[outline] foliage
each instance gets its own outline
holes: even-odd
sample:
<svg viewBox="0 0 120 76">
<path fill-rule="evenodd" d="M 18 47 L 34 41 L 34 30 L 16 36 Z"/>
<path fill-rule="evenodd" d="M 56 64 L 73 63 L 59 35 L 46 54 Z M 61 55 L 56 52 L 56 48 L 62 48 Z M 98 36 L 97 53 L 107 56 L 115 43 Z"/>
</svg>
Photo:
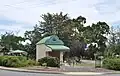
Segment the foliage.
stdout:
<svg viewBox="0 0 120 76">
<path fill-rule="evenodd" d="M 111 56 L 112 57 L 116 55 L 120 55 L 120 49 L 119 51 L 120 47 L 120 32 L 119 28 L 120 30 L 119 26 L 117 29 L 112 27 L 110 30 L 110 32 L 108 42 L 108 46 L 107 47 L 104 55 L 107 57 Z"/>
<path fill-rule="evenodd" d="M 13 33 L 9 33 L 5 32 L 7 33 L 1 35 L 0 44 L 0 45 L 4 47 L 4 49 L 2 49 L 2 51 L 4 54 L 10 50 L 12 47 L 13 50 L 22 49 L 23 49 L 23 45 L 20 43 L 25 40 L 25 39 L 20 36 L 15 36 L 15 34 Z"/>
<path fill-rule="evenodd" d="M 27 59 L 27 65 L 30 66 L 35 66 L 39 64 L 39 63 L 34 60 L 29 59 L 28 61 Z"/>
<path fill-rule="evenodd" d="M 59 67 L 60 65 L 59 59 L 54 57 L 45 57 L 38 60 L 38 61 L 41 66 L 56 67 Z M 46 64 L 46 65 L 45 66 L 45 64 Z"/>
<path fill-rule="evenodd" d="M 70 53 L 65 53 L 64 57 L 68 55 L 71 57 L 72 57 L 76 56 L 80 58 L 82 55 L 82 57 L 84 56 L 89 58 L 93 58 L 94 57 L 94 53 L 96 53 L 98 52 L 102 54 L 105 52 L 106 47 L 107 37 L 106 37 L 109 33 L 109 27 L 107 23 L 105 22 L 100 22 L 100 21 L 95 24 L 96 23 L 91 24 L 93 25 L 85 26 L 86 21 L 87 21 L 85 17 L 81 16 L 79 16 L 75 18 L 70 18 L 68 14 L 64 14 L 61 12 L 59 13 L 52 13 L 54 14 L 49 13 L 41 15 L 42 21 L 39 21 L 39 24 L 36 24 L 33 29 L 34 30 L 28 31 L 27 30 L 24 34 L 25 37 L 23 38 L 20 36 L 16 36 L 15 34 L 11 33 L 7 33 L 1 36 L 0 46 L 1 45 L 5 47 L 5 50 L 4 48 L 3 52 L 7 50 L 9 51 L 11 47 L 14 50 L 19 49 L 24 50 L 28 53 L 28 57 L 34 59 L 35 59 L 36 51 L 36 43 L 43 38 L 47 36 L 53 35 L 53 34 L 58 36 L 64 43 L 64 45 L 69 47 L 71 48 Z M 21 44 L 22 41 L 26 41 L 24 40 L 28 40 L 32 43 L 31 44 L 27 44 L 25 45 Z M 90 44 L 87 50 L 85 50 L 87 44 Z M 115 38 L 116 34 L 113 39 L 113 42 L 117 41 L 116 40 Z M 120 33 L 117 33 L 118 38 L 120 35 Z M 95 43 L 95 45 L 92 44 Z"/>
<path fill-rule="evenodd" d="M 94 59 L 94 54 L 95 54 L 97 50 L 96 45 L 91 44 L 89 45 L 87 50 L 85 50 L 85 55 L 87 59 L 91 59 L 90 58 Z"/>
<path fill-rule="evenodd" d="M 116 70 L 120 70 L 120 58 L 108 58 L 104 59 L 103 63 L 103 67 L 109 69 Z"/>
<path fill-rule="evenodd" d="M 13 67 L 23 67 L 36 65 L 36 62 L 32 60 L 27 60 L 27 58 L 26 57 L 14 56 L 0 56 L 0 66 Z"/>
<path fill-rule="evenodd" d="M 78 16 L 77 18 L 71 18 L 67 15 L 69 14 L 64 14 L 61 12 L 59 13 L 55 13 L 51 14 L 51 13 L 44 14 L 40 17 L 44 20 L 40 21 L 39 20 L 39 25 L 36 25 L 32 31 L 26 31 L 25 34 L 25 38 L 30 40 L 31 42 L 31 44 L 30 45 L 26 45 L 27 48 L 25 48 L 28 52 L 30 54 L 31 58 L 35 58 L 35 51 L 36 49 L 35 44 L 41 39 L 47 36 L 53 35 L 53 34 L 58 36 L 65 44 L 65 46 L 67 46 L 71 48 L 70 53 L 65 53 L 64 57 L 68 55 L 71 56 L 76 56 L 80 58 L 81 56 L 92 57 L 93 59 L 94 55 L 93 54 L 97 52 L 100 52 L 102 54 L 104 53 L 106 46 L 106 44 L 105 44 L 107 40 L 106 36 L 107 36 L 109 32 L 109 28 L 108 24 L 104 22 L 100 22 L 100 21 L 95 24 L 94 23 L 90 26 L 85 27 L 86 19 L 86 18 L 82 16 Z M 92 46 L 89 46 L 88 50 L 85 50 L 85 48 L 87 44 L 89 44 Z M 94 43 L 96 43 L 96 46 L 92 45 Z"/>
<path fill-rule="evenodd" d="M 93 58 L 94 57 L 94 53 L 99 53 L 103 55 L 105 51 L 106 47 L 107 37 L 106 37 L 109 33 L 109 25 L 108 27 L 107 23 L 103 22 L 97 22 L 96 24 L 92 24 L 92 26 L 87 26 L 85 29 L 84 34 L 83 32 L 86 42 L 91 45 L 88 46 L 88 50 L 87 48 L 86 53 L 89 55 L 87 56 L 91 56 Z"/>
<path fill-rule="evenodd" d="M 35 25 L 33 30 L 31 31 L 26 31 L 24 35 L 25 35 L 25 38 L 26 40 L 30 40 L 31 44 L 28 44 L 24 46 L 24 50 L 26 50 L 28 54 L 29 57 L 33 59 L 35 59 L 36 51 L 36 44 L 41 38 L 41 33 L 40 29 L 38 25 Z"/>
<path fill-rule="evenodd" d="M 74 27 L 72 25 L 72 21 L 68 16 L 68 14 L 65 14 L 65 15 L 61 12 L 58 14 L 59 13 L 51 14 L 50 13 L 44 14 L 41 16 L 44 21 L 40 21 L 40 28 L 43 28 L 41 30 L 43 34 L 43 37 L 51 35 L 53 35 L 53 34 L 58 36 L 59 38 L 63 40 L 66 46 L 70 46 L 70 42 L 71 36 L 73 33 L 72 32 L 74 31 L 72 27 Z"/>
<path fill-rule="evenodd" d="M 75 56 L 79 58 L 80 61 L 81 56 L 84 56 L 85 55 L 85 51 L 84 48 L 86 47 L 86 43 L 82 41 L 80 42 L 79 40 L 75 40 L 75 42 L 74 40 L 71 46 L 70 58 L 71 57 L 75 57 Z"/>
</svg>

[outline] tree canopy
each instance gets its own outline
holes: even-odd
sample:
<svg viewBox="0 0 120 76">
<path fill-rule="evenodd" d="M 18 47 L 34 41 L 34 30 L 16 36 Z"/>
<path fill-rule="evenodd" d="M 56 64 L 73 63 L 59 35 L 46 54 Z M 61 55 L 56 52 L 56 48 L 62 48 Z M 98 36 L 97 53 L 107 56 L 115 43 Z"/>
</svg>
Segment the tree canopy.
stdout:
<svg viewBox="0 0 120 76">
<path fill-rule="evenodd" d="M 0 44 L 0 45 L 4 47 L 3 52 L 10 51 L 12 48 L 12 50 L 23 49 L 23 46 L 21 42 L 26 40 L 24 38 L 20 36 L 16 36 L 14 33 L 10 33 L 6 32 L 6 33 L 1 35 Z"/>
<path fill-rule="evenodd" d="M 100 21 L 95 24 L 93 22 L 93 24 L 89 26 L 85 26 L 86 20 L 86 18 L 82 16 L 78 16 L 77 18 L 71 18 L 67 15 L 69 14 L 64 14 L 61 12 L 59 13 L 55 13 L 51 14 L 51 13 L 44 14 L 41 16 L 43 20 L 44 21 L 39 21 L 39 25 L 37 25 L 33 28 L 35 29 L 31 31 L 26 31 L 25 33 L 25 37 L 29 39 L 32 43 L 30 46 L 33 48 L 31 50 L 35 52 L 35 43 L 44 37 L 52 35 L 57 35 L 65 44 L 67 46 L 71 48 L 71 50 L 69 54 L 71 56 L 75 56 L 79 57 L 82 56 L 87 55 L 89 54 L 85 54 L 89 52 L 93 53 L 90 55 L 92 55 L 97 52 L 99 52 L 103 54 L 104 50 L 105 52 L 107 37 L 106 37 L 109 33 L 109 28 L 108 24 L 104 22 L 100 22 Z M 87 44 L 91 44 L 90 45 L 88 48 L 88 50 L 85 50 Z M 96 43 L 96 45 L 91 45 L 94 43 Z M 96 50 L 91 49 L 91 47 L 95 49 Z M 34 54 L 36 53 L 31 53 Z M 91 52 L 92 51 L 94 52 Z"/>
<path fill-rule="evenodd" d="M 71 49 L 69 53 L 64 53 L 66 54 L 70 56 L 68 57 L 72 57 L 76 56 L 80 58 L 82 56 L 84 56 L 90 58 L 94 58 L 94 53 L 99 53 L 103 54 L 105 51 L 106 47 L 106 43 L 108 39 L 107 36 L 110 32 L 109 31 L 110 29 L 107 23 L 106 22 L 102 22 L 98 21 L 96 24 L 94 23 L 90 25 L 85 26 L 85 25 L 87 21 L 85 17 L 81 16 L 79 16 L 75 18 L 70 18 L 68 14 L 65 14 L 62 12 L 58 13 L 49 13 L 41 15 L 42 21 L 39 21 L 39 24 L 36 24 L 33 29 L 34 30 L 28 31 L 26 30 L 25 34 L 24 32 L 24 38 L 23 38 L 19 36 L 15 36 L 14 34 L 7 33 L 1 36 L 1 45 L 6 47 L 8 49 L 12 48 L 15 49 L 19 49 L 26 50 L 31 58 L 35 58 L 36 50 L 36 43 L 43 38 L 47 36 L 53 35 L 57 35 L 65 44 L 67 46 Z M 25 40 L 28 40 L 32 43 L 30 44 L 22 45 L 20 42 Z M 90 45 L 87 47 L 88 43 Z"/>
</svg>

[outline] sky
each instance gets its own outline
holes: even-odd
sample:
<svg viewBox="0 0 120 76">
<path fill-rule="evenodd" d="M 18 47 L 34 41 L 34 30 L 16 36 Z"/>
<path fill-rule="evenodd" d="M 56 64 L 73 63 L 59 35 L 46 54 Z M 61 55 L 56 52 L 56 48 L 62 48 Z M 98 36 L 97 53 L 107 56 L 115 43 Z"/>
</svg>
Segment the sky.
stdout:
<svg viewBox="0 0 120 76">
<path fill-rule="evenodd" d="M 119 26 L 120 22 L 120 4 L 120 0 L 0 0 L 0 34 L 2 34 L 6 32 L 12 32 L 10 31 L 16 32 L 16 35 L 24 36 L 24 32 L 27 30 L 32 30 L 34 25 L 40 20 L 43 20 L 39 17 L 43 14 L 50 13 L 58 13 L 63 12 L 64 14 L 68 13 L 69 17 L 74 18 L 79 17 L 77 16 L 82 16 L 86 18 L 87 20 L 87 24 L 85 25 L 91 25 L 89 24 L 95 23 L 99 21 L 104 21 L 108 23 L 108 25 L 113 26 Z"/>
</svg>

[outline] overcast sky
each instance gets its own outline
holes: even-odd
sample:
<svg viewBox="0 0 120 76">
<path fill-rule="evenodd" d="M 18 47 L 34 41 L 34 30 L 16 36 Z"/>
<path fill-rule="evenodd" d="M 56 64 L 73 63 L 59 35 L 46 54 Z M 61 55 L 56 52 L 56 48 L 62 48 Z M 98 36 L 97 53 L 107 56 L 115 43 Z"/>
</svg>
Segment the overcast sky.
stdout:
<svg viewBox="0 0 120 76">
<path fill-rule="evenodd" d="M 64 14 L 68 13 L 71 18 L 79 16 L 84 16 L 87 20 L 87 24 L 90 24 L 94 22 L 94 23 L 100 21 L 104 21 L 108 23 L 111 26 L 119 25 L 120 23 L 120 0 L 0 0 L 0 34 L 5 32 L 8 31 L 8 32 L 10 31 L 19 32 L 18 36 L 19 35 L 23 35 L 26 29 L 27 30 L 31 30 L 33 27 L 38 21 L 39 20 L 41 20 L 40 15 L 48 12 L 53 13 L 58 13 L 62 11 Z"/>
</svg>

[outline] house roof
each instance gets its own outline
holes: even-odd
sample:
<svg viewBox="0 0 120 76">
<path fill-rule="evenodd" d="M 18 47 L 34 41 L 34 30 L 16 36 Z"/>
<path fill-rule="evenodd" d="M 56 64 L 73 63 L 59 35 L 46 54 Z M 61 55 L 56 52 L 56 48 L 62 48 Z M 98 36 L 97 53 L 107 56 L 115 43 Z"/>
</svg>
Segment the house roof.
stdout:
<svg viewBox="0 0 120 76">
<path fill-rule="evenodd" d="M 52 45 L 64 45 L 63 41 L 59 39 L 56 35 L 51 35 L 53 36 L 49 36 L 44 38 L 37 43 L 37 45 L 41 44 Z"/>
<path fill-rule="evenodd" d="M 50 39 L 51 36 L 47 36 L 49 37 L 45 37 L 36 44 L 45 44 L 46 41 Z"/>
<path fill-rule="evenodd" d="M 22 50 L 13 50 L 8 53 L 26 53 L 27 55 L 27 52 Z"/>
<path fill-rule="evenodd" d="M 27 51 L 19 50 L 14 50 L 10 52 L 16 53 L 20 53 L 25 52 Z"/>
<path fill-rule="evenodd" d="M 63 45 L 47 45 L 48 47 L 55 51 L 66 51 L 71 49 Z"/>
<path fill-rule="evenodd" d="M 70 50 L 69 47 L 64 46 L 64 45 L 63 41 L 58 38 L 58 36 L 54 35 L 50 36 L 44 38 L 37 43 L 37 45 L 44 44 L 48 47 L 52 49 L 52 50 L 59 51 L 65 51 Z"/>
</svg>

